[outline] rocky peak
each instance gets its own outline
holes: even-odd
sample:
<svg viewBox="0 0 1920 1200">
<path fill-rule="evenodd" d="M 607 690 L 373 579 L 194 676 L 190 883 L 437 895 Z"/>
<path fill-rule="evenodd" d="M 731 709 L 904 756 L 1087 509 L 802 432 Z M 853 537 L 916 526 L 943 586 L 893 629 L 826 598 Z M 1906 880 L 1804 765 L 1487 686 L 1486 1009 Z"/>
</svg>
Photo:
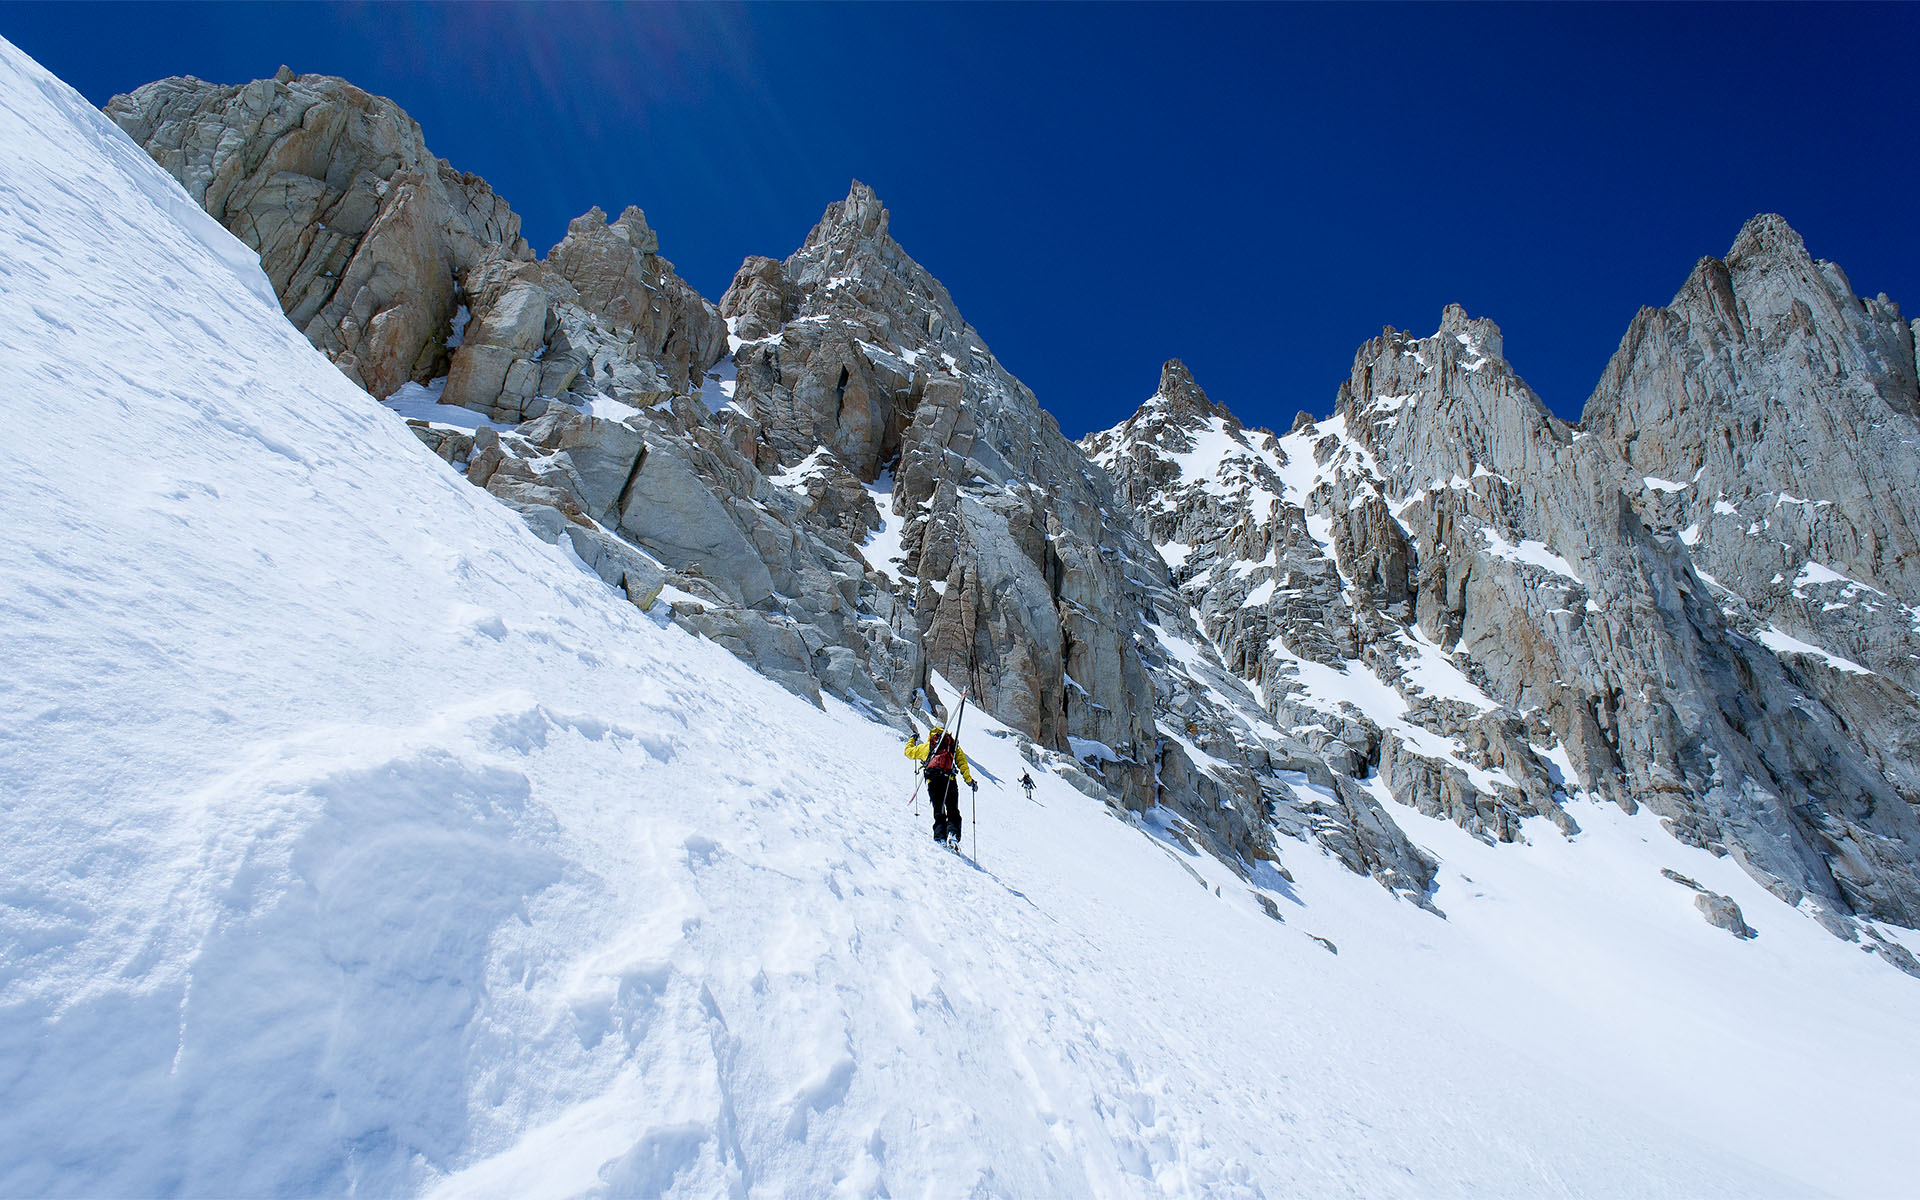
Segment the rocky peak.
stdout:
<svg viewBox="0 0 1920 1200">
<path fill-rule="evenodd" d="M 1529 471 L 1551 463 L 1556 447 L 1570 441 L 1570 433 L 1504 360 L 1502 332 L 1492 320 L 1470 317 L 1459 305 L 1448 305 L 1434 334 L 1423 338 L 1390 327 L 1361 347 L 1335 401 L 1335 430 L 1368 457 L 1388 499 L 1404 499 L 1432 485 L 1457 479 Z"/>
<path fill-rule="evenodd" d="M 888 236 L 889 214 L 871 187 L 856 179 L 852 181 L 847 198 L 829 204 L 822 218 L 806 240 L 808 244 L 827 239 L 840 230 L 858 238 L 876 238 Z"/>
<path fill-rule="evenodd" d="M 1467 358 L 1479 357 L 1494 360 L 1504 367 L 1503 337 L 1499 326 L 1489 318 L 1471 318 L 1462 306 L 1456 303 L 1450 303 L 1444 307 L 1436 338 L 1451 338 L 1462 347 Z"/>
<path fill-rule="evenodd" d="M 631 250 L 642 255 L 657 254 L 659 250 L 659 236 L 649 227 L 642 209 L 630 205 L 623 210 L 619 217 L 609 223 L 606 213 L 597 206 L 569 222 L 568 237 L 549 251 L 549 259 L 571 240 L 597 238 L 608 230 L 623 239 Z"/>
<path fill-rule="evenodd" d="M 1759 214 L 1745 224 L 1724 258 L 1702 257 L 1682 285 L 1669 307 L 1686 311 L 1699 320 L 1709 322 L 1733 340 L 1789 336 L 1797 329 L 1804 333 L 1816 325 L 1833 327 L 1855 323 L 1859 305 L 1843 272 L 1833 263 L 1813 259 L 1799 234 L 1778 214 Z"/>
<path fill-rule="evenodd" d="M 889 235 L 885 211 L 870 188 L 856 182 L 847 199 L 831 204 L 800 249 L 782 263 L 756 257 L 745 262 L 719 307 L 735 322 L 735 364 L 743 393 L 754 395 L 765 436 L 783 458 L 794 462 L 824 445 L 862 481 L 872 482 L 891 466 L 915 488 L 929 485 L 948 470 L 944 459 L 923 461 L 909 450 L 905 433 L 930 400 L 954 428 L 973 438 L 982 423 L 1005 409 L 1001 403 L 959 406 L 965 375 L 997 369 L 983 340 L 961 317 L 946 290 Z M 777 360 L 791 365 L 803 354 L 818 358 L 818 370 L 777 379 L 766 374 Z M 1009 375 L 995 396 L 1025 392 Z M 1016 408 L 1036 405 L 1028 393 Z M 1012 433 L 996 440 L 1012 444 Z"/>
<path fill-rule="evenodd" d="M 1919 689 L 1920 683 L 1920 497 L 1909 484 L 1920 475 L 1920 391 L 1916 384 L 1913 331 L 1890 300 L 1856 298 L 1838 266 L 1811 258 L 1800 236 L 1778 215 L 1763 214 L 1746 223 L 1725 260 L 1703 259 L 1666 308 L 1645 310 L 1635 319 L 1587 405 L 1584 423 L 1632 465 L 1637 509 L 1649 526 L 1683 542 L 1701 568 L 1772 626 Z"/>
<path fill-rule="evenodd" d="M 1210 405 L 1205 393 L 1195 380 L 1190 370 L 1183 361 L 1177 358 L 1170 358 L 1163 363 L 1156 396 L 1184 401 L 1189 407 L 1202 407 Z"/>
<path fill-rule="evenodd" d="M 1127 502 L 1144 519 L 1148 536 L 1157 543 L 1178 539 L 1175 516 L 1199 506 L 1212 509 L 1220 498 L 1255 485 L 1268 494 L 1278 494 L 1274 475 L 1280 460 L 1275 439 L 1266 430 L 1247 432 L 1233 412 L 1209 398 L 1181 359 L 1165 361 L 1156 391 L 1121 425 L 1086 436 L 1079 444 L 1088 457 L 1109 471 Z"/>
<path fill-rule="evenodd" d="M 940 351 L 963 359 L 975 349 L 985 353 L 984 343 L 965 323 L 944 287 L 894 240 L 889 231 L 889 216 L 872 189 L 856 180 L 847 198 L 830 204 L 801 247 L 781 265 L 801 316 L 829 316 L 868 325 L 883 339 L 898 335 L 924 344 L 940 344 Z"/>
<path fill-rule="evenodd" d="M 1750 218 L 1739 231 L 1724 261 L 1730 268 L 1763 270 L 1771 268 L 1811 265 L 1813 261 L 1800 234 L 1780 214 L 1762 213 Z"/>
<path fill-rule="evenodd" d="M 1090 434 L 1080 444 L 1095 461 L 1105 464 L 1113 455 L 1150 447 L 1154 452 L 1180 454 L 1193 450 L 1195 437 L 1210 431 L 1223 431 L 1237 438 L 1243 427 L 1230 410 L 1210 399 L 1184 363 L 1176 358 L 1164 362 L 1157 389 L 1127 420 L 1111 429 Z"/>
<path fill-rule="evenodd" d="M 817 286 L 833 280 L 852 282 L 905 270 L 910 261 L 889 233 L 890 216 L 872 189 L 856 180 L 845 199 L 830 203 L 801 246 L 785 263 L 788 275 L 808 294 Z M 910 287 L 929 292 L 939 286 L 928 276 L 911 280 Z"/>
<path fill-rule="evenodd" d="M 1153 408 L 1164 414 L 1168 420 L 1184 424 L 1218 418 L 1238 430 L 1240 423 L 1228 408 L 1211 400 L 1194 378 L 1190 370 L 1182 360 L 1174 358 L 1163 363 L 1158 390 L 1142 409 Z"/>
</svg>

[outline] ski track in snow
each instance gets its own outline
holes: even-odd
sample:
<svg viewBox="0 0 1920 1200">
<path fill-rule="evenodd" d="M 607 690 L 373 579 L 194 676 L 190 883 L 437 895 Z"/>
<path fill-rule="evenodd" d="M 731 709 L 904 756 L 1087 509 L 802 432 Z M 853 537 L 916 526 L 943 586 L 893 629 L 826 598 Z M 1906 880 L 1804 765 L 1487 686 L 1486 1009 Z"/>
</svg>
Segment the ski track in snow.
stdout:
<svg viewBox="0 0 1920 1200">
<path fill-rule="evenodd" d="M 15 449 L 0 477 L 0 796 L 9 828 L 0 860 L 0 1194 L 579 1196 L 1350 1196 L 1884 1194 L 1902 1189 L 1920 1065 L 1912 983 L 1775 903 L 1731 864 L 1671 842 L 1653 821 L 1579 803 L 1580 839 L 1530 823 L 1531 845 L 1490 850 L 1446 823 L 1396 815 L 1443 859 L 1439 921 L 1300 843 L 1255 877 L 1285 919 L 1275 923 L 1232 872 L 1037 771 L 1039 804 L 1019 796 L 1013 738 L 984 714 L 969 715 L 965 744 L 981 778 L 978 867 L 940 851 L 909 811 L 898 737 L 834 702 L 816 711 L 712 645 L 642 614 L 449 469 L 288 327 L 249 256 L 81 98 L 0 42 L 0 385 Z M 1703 924 L 1663 864 L 1737 898 L 1762 937 L 1744 945 Z"/>
</svg>

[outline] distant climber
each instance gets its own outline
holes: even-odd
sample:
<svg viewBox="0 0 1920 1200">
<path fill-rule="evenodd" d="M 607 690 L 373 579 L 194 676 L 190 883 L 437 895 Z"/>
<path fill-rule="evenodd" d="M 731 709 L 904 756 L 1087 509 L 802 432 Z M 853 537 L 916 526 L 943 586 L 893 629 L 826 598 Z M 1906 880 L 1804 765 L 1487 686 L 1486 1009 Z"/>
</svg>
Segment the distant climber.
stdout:
<svg viewBox="0 0 1920 1200">
<path fill-rule="evenodd" d="M 1023 769 L 1022 774 L 1018 782 L 1024 791 L 1027 799 L 1032 800 L 1035 783 L 1029 772 Z"/>
<path fill-rule="evenodd" d="M 919 742 L 917 733 L 911 737 L 904 751 L 905 756 L 922 764 L 934 817 L 933 834 L 936 840 L 957 850 L 961 836 L 962 820 L 957 801 L 956 771 L 976 793 L 978 784 L 973 778 L 967 758 L 955 739 L 939 725 L 930 730 L 926 743 Z"/>
</svg>

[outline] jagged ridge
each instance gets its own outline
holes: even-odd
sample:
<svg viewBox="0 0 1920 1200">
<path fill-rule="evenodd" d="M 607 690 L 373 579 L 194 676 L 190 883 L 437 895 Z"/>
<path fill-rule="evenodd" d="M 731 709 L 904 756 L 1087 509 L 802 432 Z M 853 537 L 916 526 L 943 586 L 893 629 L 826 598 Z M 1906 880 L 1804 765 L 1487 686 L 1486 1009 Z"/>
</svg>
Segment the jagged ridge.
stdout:
<svg viewBox="0 0 1920 1200">
<path fill-rule="evenodd" d="M 1758 624 L 1743 596 L 1693 564 L 1698 528 L 1680 529 L 1672 494 L 1690 489 L 1652 477 L 1651 464 L 1695 455 L 1690 474 L 1706 504 L 1730 506 L 1699 459 L 1742 445 L 1733 409 L 1755 405 L 1754 384 L 1653 347 L 1681 342 L 1669 328 L 1700 322 L 1701 297 L 1720 297 L 1713 312 L 1742 323 L 1693 336 L 1773 386 L 1765 395 L 1773 422 L 1738 462 L 1794 464 L 1808 511 L 1834 510 L 1843 538 L 1865 523 L 1873 546 L 1900 541 L 1911 496 L 1887 469 L 1901 458 L 1853 444 L 1854 470 L 1822 484 L 1806 469 L 1808 409 L 1856 396 L 1839 420 L 1861 411 L 1880 427 L 1912 412 L 1911 334 L 1888 301 L 1855 301 L 1836 268 L 1814 265 L 1783 221 L 1763 216 L 1744 229 L 1726 264 L 1702 262 L 1670 310 L 1640 315 L 1589 409 L 1592 432 L 1555 420 L 1504 362 L 1498 329 L 1450 307 L 1430 339 L 1390 330 L 1360 350 L 1333 417 L 1262 445 L 1283 496 L 1222 506 L 1196 494 L 1194 463 L 1173 480 L 1165 448 L 1238 426 L 1187 405 L 1187 439 L 1167 427 L 1164 395 L 1086 447 L 1125 481 L 1229 664 L 1260 685 L 1277 722 L 1301 725 L 1343 685 L 1359 703 L 1339 728 L 1342 742 L 1401 800 L 1503 838 L 1516 836 L 1508 815 L 1538 812 L 1572 830 L 1560 800 L 1581 789 L 1627 806 L 1650 803 L 1681 839 L 1735 856 L 1788 903 L 1803 902 L 1842 936 L 1856 936 L 1848 912 L 1909 925 L 1916 918 L 1912 768 L 1887 761 L 1919 729 L 1913 695 L 1897 682 Z M 1766 566 L 1811 576 L 1905 618 L 1899 572 L 1849 559 L 1857 578 L 1828 579 L 1808 555 L 1826 533 L 1770 550 Z M 1714 432 L 1635 444 L 1640 427 L 1617 416 L 1638 371 L 1638 408 Z M 1862 511 L 1860 477 L 1901 496 L 1890 516 Z M 1827 320 L 1807 300 L 1778 297 L 1799 287 L 1822 292 Z M 1246 470 L 1247 446 L 1218 455 L 1230 475 Z M 1770 296 L 1778 317 L 1771 333 L 1757 314 Z M 1766 486 L 1749 475 L 1743 496 Z"/>
</svg>

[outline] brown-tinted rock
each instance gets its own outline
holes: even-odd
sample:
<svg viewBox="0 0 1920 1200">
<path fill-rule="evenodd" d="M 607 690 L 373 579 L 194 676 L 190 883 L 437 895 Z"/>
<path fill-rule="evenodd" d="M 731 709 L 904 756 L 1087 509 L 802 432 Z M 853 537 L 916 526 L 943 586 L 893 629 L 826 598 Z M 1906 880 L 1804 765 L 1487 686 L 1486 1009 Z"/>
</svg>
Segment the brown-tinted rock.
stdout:
<svg viewBox="0 0 1920 1200">
<path fill-rule="evenodd" d="M 428 151 L 418 126 L 396 105 L 331 77 L 303 76 L 260 80 L 235 88 L 182 77 L 157 82 L 109 101 L 107 114 L 179 180 L 191 196 L 258 253 L 290 319 L 348 375 L 377 396 L 386 396 L 409 380 L 424 381 L 443 374 L 459 279 L 483 261 L 531 259 L 515 214 L 477 177 L 455 171 Z"/>
</svg>

